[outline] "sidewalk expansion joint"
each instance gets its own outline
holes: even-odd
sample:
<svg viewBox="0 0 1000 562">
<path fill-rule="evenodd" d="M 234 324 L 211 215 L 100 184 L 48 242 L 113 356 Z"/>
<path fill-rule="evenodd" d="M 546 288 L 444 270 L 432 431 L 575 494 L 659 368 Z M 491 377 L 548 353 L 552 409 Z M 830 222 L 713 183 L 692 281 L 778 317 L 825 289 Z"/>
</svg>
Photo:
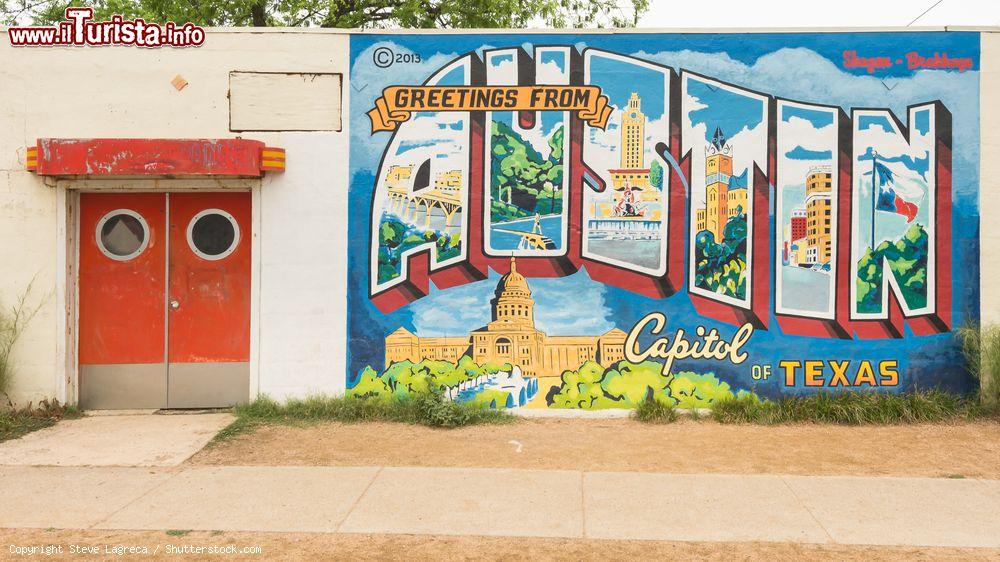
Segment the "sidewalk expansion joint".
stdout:
<svg viewBox="0 0 1000 562">
<path fill-rule="evenodd" d="M 126 503 L 116 510 L 110 513 L 105 517 L 91 524 L 87 529 L 94 529 L 99 525 L 110 520 L 116 515 L 174 479 L 187 470 L 175 466 L 174 469 L 163 471 L 170 474 L 170 476 L 155 484 L 145 491 Z"/>
<path fill-rule="evenodd" d="M 380 465 L 377 470 L 365 487 L 355 500 L 336 526 L 334 532 L 340 532 L 340 529 L 356 508 L 383 471 L 385 467 Z"/>
<path fill-rule="evenodd" d="M 809 507 L 799 496 L 795 490 L 787 481 L 785 475 L 781 475 L 778 477 L 790 492 L 794 498 L 810 516 L 816 524 L 823 532 L 826 536 L 829 543 L 839 544 L 832 536 L 829 531 L 819 520 Z"/>
</svg>

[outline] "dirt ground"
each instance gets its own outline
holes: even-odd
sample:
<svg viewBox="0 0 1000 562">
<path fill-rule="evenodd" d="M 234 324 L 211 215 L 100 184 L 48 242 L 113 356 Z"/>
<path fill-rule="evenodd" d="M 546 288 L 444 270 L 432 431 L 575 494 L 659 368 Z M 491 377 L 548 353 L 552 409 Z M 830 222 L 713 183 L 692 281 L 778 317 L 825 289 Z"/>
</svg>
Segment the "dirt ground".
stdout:
<svg viewBox="0 0 1000 562">
<path fill-rule="evenodd" d="M 884 562 L 906 560 L 988 561 L 1000 559 L 1000 549 L 927 548 L 829 545 L 790 543 L 723 543 L 597 540 L 591 539 L 552 539 L 513 537 L 450 537 L 444 536 L 196 532 L 172 536 L 163 531 L 94 531 L 21 529 L 0 529 L 0 560 L 25 558 L 109 560 L 130 558 L 186 560 L 250 559 L 276 561 L 313 559 L 334 560 L 638 560 L 660 559 L 667 560 L 726 561 L 820 560 Z M 176 549 L 187 545 L 193 547 L 259 547 L 260 554 L 224 555 L 210 553 L 188 554 L 168 553 L 168 545 Z M 48 545 L 62 545 L 63 554 L 24 556 L 11 553 L 13 547 L 44 547 Z M 115 554 L 114 546 L 145 547 L 150 555 L 134 556 Z M 70 553 L 71 545 L 96 547 L 98 553 L 84 556 Z"/>
<path fill-rule="evenodd" d="M 783 426 L 723 425 L 708 421 L 685 420 L 665 425 L 650 425 L 627 419 L 548 419 L 524 419 L 509 425 L 483 426 L 446 430 L 390 423 L 343 424 L 329 423 L 301 427 L 267 426 L 204 449 L 187 462 L 203 465 L 439 466 L 568 469 L 592 471 L 648 471 L 682 473 L 772 473 L 806 475 L 838 475 L 1000 478 L 1000 424 L 993 422 L 922 425 L 853 427 L 825 425 L 787 425 Z"/>
</svg>

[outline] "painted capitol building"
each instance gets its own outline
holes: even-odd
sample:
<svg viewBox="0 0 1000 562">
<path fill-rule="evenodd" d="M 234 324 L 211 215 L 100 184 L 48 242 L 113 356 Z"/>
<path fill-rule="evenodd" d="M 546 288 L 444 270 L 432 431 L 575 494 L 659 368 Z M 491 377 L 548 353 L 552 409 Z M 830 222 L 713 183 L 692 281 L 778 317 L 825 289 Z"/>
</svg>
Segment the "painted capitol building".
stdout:
<svg viewBox="0 0 1000 562">
<path fill-rule="evenodd" d="M 511 257 L 509 272 L 501 277 L 497 285 L 494 298 L 490 300 L 492 319 L 487 325 L 464 337 L 421 337 L 401 327 L 385 338 L 386 365 L 406 360 L 417 362 L 423 359 L 445 360 L 456 363 L 463 355 L 469 355 L 477 364 L 492 363 L 509 363 L 520 367 L 524 376 L 556 376 L 567 370 L 577 370 L 585 361 L 595 361 L 606 368 L 624 359 L 625 331 L 615 328 L 599 336 L 549 336 L 535 327 L 533 315 L 535 302 L 525 277 L 516 271 L 516 258 Z"/>
</svg>

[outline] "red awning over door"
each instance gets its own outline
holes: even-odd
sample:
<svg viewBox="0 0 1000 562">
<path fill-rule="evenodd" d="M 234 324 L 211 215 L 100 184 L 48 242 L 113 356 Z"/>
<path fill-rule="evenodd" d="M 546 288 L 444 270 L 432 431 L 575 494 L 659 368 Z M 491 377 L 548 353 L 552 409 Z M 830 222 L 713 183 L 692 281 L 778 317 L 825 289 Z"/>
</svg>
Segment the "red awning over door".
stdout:
<svg viewBox="0 0 1000 562">
<path fill-rule="evenodd" d="M 285 149 L 265 146 L 263 142 L 249 139 L 84 139 L 44 138 L 38 140 L 35 146 L 27 149 L 26 167 L 37 174 L 47 176 L 192 176 L 237 177 L 247 178 L 261 177 L 265 171 L 283 172 L 285 165 Z"/>
</svg>

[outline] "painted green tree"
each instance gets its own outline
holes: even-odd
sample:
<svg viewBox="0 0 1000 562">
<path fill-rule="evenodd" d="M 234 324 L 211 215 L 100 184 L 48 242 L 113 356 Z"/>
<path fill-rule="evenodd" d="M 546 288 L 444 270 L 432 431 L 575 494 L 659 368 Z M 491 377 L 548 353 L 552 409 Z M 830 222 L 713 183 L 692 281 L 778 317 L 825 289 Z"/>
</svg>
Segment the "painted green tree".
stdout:
<svg viewBox="0 0 1000 562">
<path fill-rule="evenodd" d="M 401 264 L 402 254 L 408 250 L 424 244 L 433 243 L 436 260 L 440 262 L 456 257 L 461 253 L 461 242 L 460 233 L 452 233 L 435 230 L 423 230 L 402 221 L 394 216 L 386 214 L 382 218 L 378 230 L 378 279 L 380 283 L 393 279 L 401 274 Z"/>
<path fill-rule="evenodd" d="M 741 212 L 727 220 L 723 233 L 723 239 L 721 243 L 716 242 L 712 233 L 706 230 L 697 233 L 695 243 L 695 286 L 731 297 L 742 299 L 746 298 L 747 215 Z"/>
<path fill-rule="evenodd" d="M 505 123 L 493 120 L 492 126 L 491 183 L 492 196 L 491 213 L 493 222 L 501 222 L 538 215 L 558 214 L 562 211 L 563 197 L 563 174 L 562 153 L 564 141 L 564 128 L 560 125 L 554 130 L 547 141 L 550 151 L 548 158 L 544 158 L 537 150 L 518 133 Z"/>
<path fill-rule="evenodd" d="M 664 171 L 658 161 L 654 160 L 651 165 L 650 170 L 650 183 L 655 189 L 663 189 Z"/>
<path fill-rule="evenodd" d="M 435 388 L 451 388 L 478 377 L 502 371 L 511 371 L 514 367 L 509 364 L 492 363 L 478 364 L 467 355 L 463 355 L 456 363 L 443 360 L 424 359 L 418 362 L 402 361 L 390 364 L 381 374 L 370 366 L 364 367 L 358 376 L 357 381 L 346 391 L 349 395 L 365 398 L 386 398 L 405 399 L 417 394 L 426 393 Z M 483 399 L 487 404 L 500 396 L 494 392 L 489 394 L 490 400 Z M 506 407 L 507 399 L 503 398 L 497 403 L 502 407 Z"/>
<path fill-rule="evenodd" d="M 927 303 L 928 234 L 920 223 L 913 223 L 902 236 L 894 242 L 884 240 L 873 252 L 868 248 L 858 262 L 857 295 L 858 311 L 864 313 L 879 313 L 882 307 L 883 260 L 887 261 L 908 307 L 912 309 L 923 308 Z"/>
</svg>

